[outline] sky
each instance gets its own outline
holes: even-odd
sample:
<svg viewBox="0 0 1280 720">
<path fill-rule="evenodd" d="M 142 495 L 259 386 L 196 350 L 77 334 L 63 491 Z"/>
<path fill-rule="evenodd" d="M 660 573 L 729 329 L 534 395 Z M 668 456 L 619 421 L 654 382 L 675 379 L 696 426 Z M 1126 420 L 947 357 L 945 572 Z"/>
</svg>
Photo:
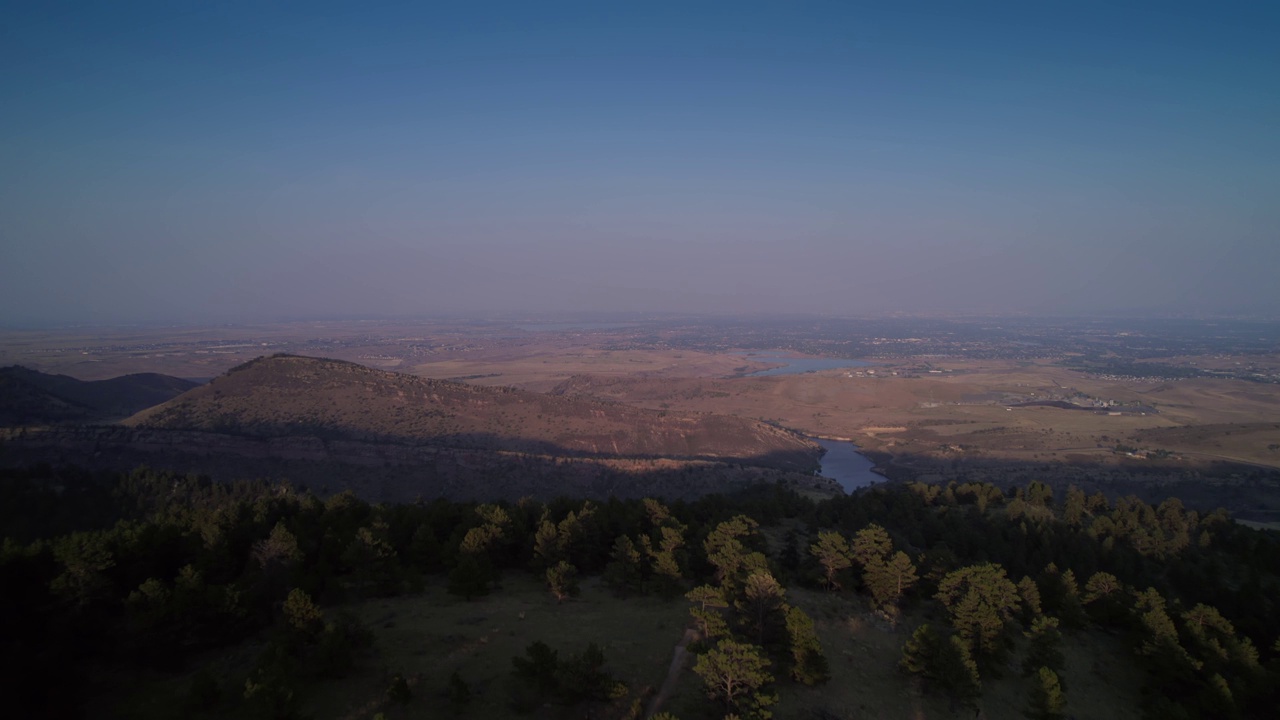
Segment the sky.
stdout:
<svg viewBox="0 0 1280 720">
<path fill-rule="evenodd" d="M 1280 314 L 1280 3 L 1273 2 L 696 2 L 197 2 L 197 0 L 10 3 L 0 24 L 0 325 L 166 322 L 240 322 L 309 317 L 621 313 L 811 313 Z"/>
</svg>

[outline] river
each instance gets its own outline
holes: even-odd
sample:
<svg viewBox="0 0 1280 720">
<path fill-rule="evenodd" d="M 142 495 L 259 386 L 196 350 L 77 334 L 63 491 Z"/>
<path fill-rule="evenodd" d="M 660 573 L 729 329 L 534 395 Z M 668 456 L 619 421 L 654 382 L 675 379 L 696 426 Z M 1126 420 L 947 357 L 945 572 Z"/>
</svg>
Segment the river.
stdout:
<svg viewBox="0 0 1280 720">
<path fill-rule="evenodd" d="M 853 443 L 847 442 L 812 438 L 826 450 L 820 461 L 820 475 L 836 480 L 849 494 L 857 489 L 885 481 L 885 477 L 873 471 L 874 463 L 859 452 Z"/>
</svg>

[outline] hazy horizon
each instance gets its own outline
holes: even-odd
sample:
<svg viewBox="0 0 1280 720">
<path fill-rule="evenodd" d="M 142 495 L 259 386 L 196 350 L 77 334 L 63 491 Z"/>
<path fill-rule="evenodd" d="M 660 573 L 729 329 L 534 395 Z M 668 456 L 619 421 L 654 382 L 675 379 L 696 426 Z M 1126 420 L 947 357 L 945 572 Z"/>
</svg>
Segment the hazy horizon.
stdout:
<svg viewBox="0 0 1280 720">
<path fill-rule="evenodd" d="M 11 11 L 0 33 L 0 325 L 239 322 L 328 317 L 469 317 L 598 313 L 779 314 L 1280 315 L 1280 49 L 1280 6 L 1272 4 L 1078 3 L 1058 6 L 930 3 L 869 9 L 838 3 L 754 5 L 503 3 L 386 5 L 126 2 L 104 6 L 39 4 Z"/>
</svg>

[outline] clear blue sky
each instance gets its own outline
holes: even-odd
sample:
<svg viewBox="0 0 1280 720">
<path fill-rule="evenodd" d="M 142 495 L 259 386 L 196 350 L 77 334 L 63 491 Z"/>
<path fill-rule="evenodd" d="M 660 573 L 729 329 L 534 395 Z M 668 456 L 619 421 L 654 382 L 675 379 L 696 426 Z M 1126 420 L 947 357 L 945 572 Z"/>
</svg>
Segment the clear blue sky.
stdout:
<svg viewBox="0 0 1280 720">
<path fill-rule="evenodd" d="M 628 311 L 876 313 L 893 311 L 1140 312 L 1280 312 L 1280 2 L 772 2 L 509 2 L 121 2 L 11 2 L 0 25 L 0 323 L 249 320 L 293 316 L 486 314 L 507 312 Z"/>
</svg>

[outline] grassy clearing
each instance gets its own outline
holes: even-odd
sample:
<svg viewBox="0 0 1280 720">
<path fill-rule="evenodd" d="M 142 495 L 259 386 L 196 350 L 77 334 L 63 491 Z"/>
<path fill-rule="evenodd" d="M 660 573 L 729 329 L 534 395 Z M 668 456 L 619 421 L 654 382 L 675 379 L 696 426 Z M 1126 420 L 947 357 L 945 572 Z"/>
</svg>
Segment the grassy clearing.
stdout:
<svg viewBox="0 0 1280 720">
<path fill-rule="evenodd" d="M 584 579 L 581 596 L 557 605 L 543 584 L 526 575 L 510 574 L 492 595 L 469 602 L 447 594 L 443 577 L 428 578 L 428 588 L 420 595 L 369 601 L 345 606 L 373 631 L 374 645 L 352 674 L 340 680 L 303 683 L 299 689 L 302 715 L 314 720 L 367 719 L 382 711 L 389 719 L 433 717 L 480 720 L 516 716 L 508 705 L 513 656 L 523 656 L 528 645 L 540 639 L 564 657 L 582 651 L 589 642 L 600 646 L 607 661 L 606 669 L 629 687 L 629 696 L 615 703 L 604 717 L 622 717 L 637 698 L 646 703 L 665 679 L 675 647 L 685 631 L 688 603 L 682 598 L 668 600 L 646 597 L 618 599 L 595 578 Z M 91 716 L 144 718 L 241 718 L 246 708 L 238 701 L 247 675 L 265 644 L 255 640 L 209 656 L 182 675 L 129 679 L 137 690 L 102 703 Z M 218 679 L 223 699 L 218 707 L 198 714 L 187 704 L 192 681 L 201 666 Z M 405 707 L 388 707 L 384 697 L 393 673 L 408 677 L 414 696 Z M 447 683 L 455 670 L 471 689 L 471 701 L 456 707 L 448 702 Z M 523 718 L 576 717 L 573 709 L 549 706 Z"/>
<path fill-rule="evenodd" d="M 368 718 L 377 710 L 392 674 L 398 672 L 411 679 L 414 697 L 405 709 L 388 716 L 419 717 L 423 711 L 447 705 L 446 684 L 455 670 L 471 689 L 472 700 L 463 707 L 449 709 L 450 717 L 479 719 L 511 716 L 507 695 L 513 657 L 523 655 L 527 646 L 539 639 L 558 651 L 562 658 L 582 650 L 591 641 L 600 645 L 608 662 L 608 669 L 630 689 L 630 697 L 618 704 L 624 707 L 662 684 L 675 647 L 683 634 L 688 604 L 682 599 L 667 601 L 650 598 L 617 599 L 594 579 L 585 581 L 581 597 L 557 605 L 545 588 L 527 576 L 512 576 L 503 581 L 504 587 L 488 597 L 467 602 L 444 593 L 443 582 L 434 582 L 423 595 L 362 603 L 352 609 L 374 632 L 376 655 L 358 674 L 346 680 L 317 687 L 304 704 L 304 710 L 317 718 Z M 546 716 L 558 716 L 557 708 L 547 708 Z"/>
<path fill-rule="evenodd" d="M 513 657 L 523 655 L 528 644 L 541 639 L 565 657 L 595 641 L 602 649 L 614 676 L 628 685 L 629 695 L 607 708 L 599 718 L 622 718 L 637 699 L 646 706 L 665 678 L 689 617 L 684 599 L 616 598 L 594 578 L 586 579 L 581 597 L 558 605 L 542 585 L 527 575 L 511 575 L 492 596 L 467 602 L 446 594 L 442 578 L 433 578 L 422 595 L 364 602 L 349 607 L 375 634 L 374 650 L 351 676 L 335 682 L 314 683 L 301 688 L 303 714 L 316 720 L 367 719 L 382 711 L 390 718 L 445 717 L 461 720 L 516 717 L 508 704 Z M 855 595 L 789 588 L 788 600 L 812 615 L 830 665 L 831 681 L 814 689 L 779 681 L 781 704 L 776 717 L 900 718 L 917 720 L 974 716 L 970 711 L 952 709 L 946 699 L 924 694 L 917 682 L 897 671 L 902 645 L 924 617 L 912 612 L 895 628 L 871 613 L 863 599 Z M 1064 637 L 1068 712 L 1076 717 L 1136 718 L 1142 677 L 1120 640 L 1103 632 L 1090 631 Z M 1022 720 L 1030 685 L 1018 672 L 1023 651 L 1017 648 L 1002 679 L 984 678 L 981 716 L 992 720 Z M 176 717 L 193 674 L 152 683 L 123 709 L 126 716 L 145 718 Z M 223 680 L 224 696 L 237 696 L 261 644 L 250 643 L 209 659 L 208 669 Z M 706 718 L 710 709 L 697 676 L 686 667 L 664 709 L 685 720 Z M 414 696 L 405 707 L 387 707 L 385 692 L 395 672 L 409 678 Z M 469 686 L 473 699 L 461 707 L 448 703 L 447 680 L 455 670 Z M 581 718 L 583 709 L 546 706 L 526 718 Z M 222 717 L 239 717 L 242 706 L 224 701 Z"/>
</svg>

